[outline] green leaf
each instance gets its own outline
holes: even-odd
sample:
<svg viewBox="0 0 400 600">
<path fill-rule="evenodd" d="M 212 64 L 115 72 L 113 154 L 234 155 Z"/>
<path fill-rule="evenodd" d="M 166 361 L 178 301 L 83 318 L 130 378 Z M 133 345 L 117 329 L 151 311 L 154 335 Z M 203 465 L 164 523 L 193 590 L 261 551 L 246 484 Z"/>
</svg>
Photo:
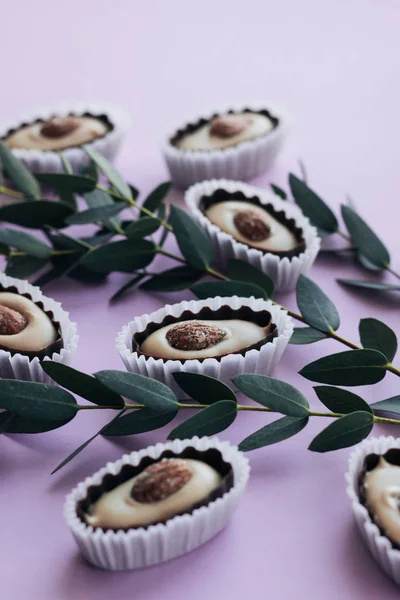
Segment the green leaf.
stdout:
<svg viewBox="0 0 400 600">
<path fill-rule="evenodd" d="M 133 411 L 126 415 L 120 417 L 106 426 L 102 433 L 103 436 L 120 436 L 137 434 L 155 430 L 160 428 L 168 424 L 175 418 L 178 408 L 177 406 L 176 409 L 161 413 L 150 408 L 145 408 Z"/>
<path fill-rule="evenodd" d="M 336 281 L 346 286 L 364 289 L 368 289 L 378 291 L 400 291 L 400 285 L 396 285 L 377 282 L 369 281 L 338 279 Z"/>
<path fill-rule="evenodd" d="M 100 245 L 104 243 L 107 243 L 114 237 L 115 233 L 111 232 L 102 233 L 100 229 L 100 232 L 98 232 L 94 235 L 89 237 L 86 237 L 78 238 L 82 241 L 87 244 L 91 246 L 95 246 Z"/>
<path fill-rule="evenodd" d="M 374 412 L 390 412 L 396 414 L 400 414 L 400 395 L 399 395 L 373 403 L 370 405 Z"/>
<path fill-rule="evenodd" d="M 95 377 L 108 388 L 123 396 L 158 412 L 164 412 L 175 411 L 177 402 L 175 394 L 165 385 L 153 379 L 134 373 L 111 370 L 106 370 L 95 373 Z"/>
<path fill-rule="evenodd" d="M 40 199 L 40 188 L 36 179 L 23 164 L 22 162 L 17 159 L 4 143 L 0 141 L 0 161 L 2 168 L 6 171 L 8 176 L 19 190 L 26 196 L 36 199 Z"/>
<path fill-rule="evenodd" d="M 283 189 L 276 185 L 271 183 L 270 185 L 274 193 L 278 196 L 283 200 L 287 200 L 287 194 Z"/>
<path fill-rule="evenodd" d="M 144 274 L 139 274 L 134 277 L 120 287 L 111 297 L 109 301 L 110 304 L 116 301 L 127 291 L 133 287 L 143 279 L 147 276 Z"/>
<path fill-rule="evenodd" d="M 96 186 L 96 181 L 88 177 L 79 175 L 72 175 L 64 173 L 38 173 L 36 176 L 39 181 L 59 193 L 63 193 L 67 192 L 69 193 L 84 194 L 93 190 Z"/>
<path fill-rule="evenodd" d="M 62 427 L 72 420 L 73 416 L 67 419 L 54 421 L 50 421 L 46 419 L 40 419 L 24 418 L 6 411 L 0 413 L 0 432 L 10 434 L 31 434 L 48 432 Z"/>
<path fill-rule="evenodd" d="M 46 419 L 51 421 L 69 419 L 75 415 L 77 410 L 76 402 L 73 396 L 64 390 L 56 386 L 33 382 L 14 380 L 0 379 L 0 407 L 8 410 L 24 418 L 41 419 Z"/>
<path fill-rule="evenodd" d="M 106 206 L 102 206 L 95 208 L 91 208 L 81 212 L 72 215 L 67 218 L 66 221 L 69 225 L 77 225 L 95 223 L 104 221 L 115 216 L 125 209 L 127 205 L 123 200 Z"/>
<path fill-rule="evenodd" d="M 331 210 L 319 196 L 307 186 L 308 185 L 293 174 L 289 174 L 289 182 L 292 194 L 295 201 L 300 207 L 305 216 L 308 217 L 311 223 L 318 228 L 328 233 L 335 233 L 338 229 L 338 223 L 334 214 Z"/>
<path fill-rule="evenodd" d="M 121 176 L 112 166 L 109 161 L 89 146 L 85 146 L 84 149 L 96 164 L 119 194 L 125 199 L 132 202 L 132 193 L 129 185 L 125 182 Z"/>
<path fill-rule="evenodd" d="M 326 356 L 306 365 L 300 372 L 302 376 L 309 380 L 323 383 L 350 386 L 367 385 L 376 383 L 382 380 L 385 376 L 386 372 L 384 368 L 387 362 L 386 357 L 381 353 L 375 350 L 363 349 L 346 351 Z"/>
<path fill-rule="evenodd" d="M 185 257 L 192 267 L 199 270 L 203 270 L 211 264 L 213 257 L 211 241 L 207 233 L 200 228 L 191 218 L 188 214 L 174 205 L 171 205 L 170 222 L 173 228 L 175 237 L 182 255 Z"/>
<path fill-rule="evenodd" d="M 316 386 L 314 389 L 320 401 L 333 413 L 345 414 L 360 411 L 372 412 L 371 407 L 359 396 L 351 392 L 336 387 L 326 386 Z"/>
<path fill-rule="evenodd" d="M 44 371 L 57 383 L 64 388 L 69 390 L 83 398 L 97 405 L 104 406 L 110 406 L 114 408 L 120 408 L 125 404 L 120 395 L 105 387 L 98 379 L 74 369 L 61 363 L 45 360 L 41 364 Z"/>
<path fill-rule="evenodd" d="M 374 271 L 377 272 L 382 271 L 382 267 L 375 264 L 371 262 L 371 261 L 358 251 L 356 257 L 357 255 L 357 259 L 362 266 L 366 269 L 370 271 Z"/>
<path fill-rule="evenodd" d="M 84 199 L 89 209 L 92 209 L 108 206 L 114 205 L 114 199 L 108 194 L 102 190 L 94 189 L 93 191 L 88 193 L 84 195 Z M 104 220 L 104 226 L 110 230 L 115 231 L 116 226 L 120 225 L 120 221 L 118 217 L 113 218 Z"/>
<path fill-rule="evenodd" d="M 308 417 L 295 417 L 285 416 L 265 426 L 244 439 L 239 445 L 239 450 L 245 452 L 253 450 L 280 442 L 293 436 L 299 432 L 308 424 Z"/>
<path fill-rule="evenodd" d="M 327 337 L 324 333 L 310 327 L 302 327 L 300 328 L 294 328 L 292 336 L 289 342 L 291 344 L 298 344 L 298 345 L 315 343 Z"/>
<path fill-rule="evenodd" d="M 203 273 L 196 270 L 190 267 L 184 266 L 173 268 L 156 275 L 151 278 L 146 280 L 141 286 L 141 288 L 150 291 L 156 291 L 169 292 L 182 290 L 186 290 L 192 286 L 202 277 Z"/>
<path fill-rule="evenodd" d="M 297 299 L 297 303 L 300 311 L 306 322 L 313 327 L 321 331 L 328 332 L 337 330 L 340 324 L 340 319 L 336 308 L 332 302 L 316 284 L 305 276 L 301 274 L 299 278 L 296 291 Z"/>
<path fill-rule="evenodd" d="M 232 389 L 221 381 L 213 377 L 197 373 L 190 373 L 181 371 L 173 373 L 173 377 L 182 390 L 191 398 L 202 404 L 210 405 L 221 400 L 230 400 L 237 402 L 236 396 Z"/>
<path fill-rule="evenodd" d="M 309 449 L 316 452 L 326 452 L 349 447 L 354 445 L 360 442 L 368 436 L 373 427 L 374 418 L 371 412 L 357 411 L 342 417 L 334 421 L 312 440 Z"/>
<path fill-rule="evenodd" d="M 398 345 L 396 335 L 389 327 L 379 320 L 372 318 L 360 319 L 359 328 L 360 339 L 363 347 L 376 350 L 386 356 L 388 362 L 392 362 L 396 354 Z"/>
<path fill-rule="evenodd" d="M 126 236 L 130 239 L 136 239 L 143 238 L 155 232 L 160 227 L 160 223 L 156 218 L 146 216 L 136 221 L 132 221 L 130 225 L 124 230 Z"/>
<path fill-rule="evenodd" d="M 274 291 L 274 284 L 273 280 L 259 269 L 248 263 L 234 259 L 229 259 L 227 267 L 227 274 L 230 279 L 233 280 L 245 282 L 256 285 L 264 290 L 267 298 L 271 298 Z"/>
<path fill-rule="evenodd" d="M 35 273 L 44 267 L 47 263 L 49 259 L 43 259 L 32 256 L 26 255 L 24 256 L 11 256 L 7 262 L 5 273 L 7 275 L 21 279 L 24 279 Z"/>
<path fill-rule="evenodd" d="M 386 268 L 390 263 L 390 256 L 385 246 L 371 229 L 365 222 L 353 209 L 348 206 L 342 205 L 341 209 L 344 222 L 353 242 L 356 246 L 361 254 L 373 264 L 381 268 Z"/>
<path fill-rule="evenodd" d="M 59 228 L 65 226 L 65 220 L 72 214 L 73 210 L 71 206 L 59 201 L 55 202 L 47 200 L 39 200 L 35 202 L 30 202 L 13 204 L 0 208 L 0 221 L 6 222 L 33 229 L 40 229 L 45 227 L 46 225 Z"/>
<path fill-rule="evenodd" d="M 122 240 L 99 247 L 88 253 L 84 257 L 81 262 L 82 265 L 99 272 L 106 273 L 117 271 L 130 273 L 151 263 L 155 255 L 155 245 L 151 241 L 145 240 Z"/>
<path fill-rule="evenodd" d="M 214 435 L 223 431 L 229 427 L 235 420 L 237 413 L 236 403 L 231 400 L 221 400 L 198 412 L 175 428 L 168 437 L 170 439 L 180 439 L 189 438 L 196 436 Z"/>
<path fill-rule="evenodd" d="M 52 252 L 51 248 L 31 235 L 21 231 L 5 228 L 0 228 L 0 242 L 19 251 L 23 251 L 32 256 L 42 259 L 47 259 L 51 256 Z"/>
<path fill-rule="evenodd" d="M 171 182 L 164 182 L 154 189 L 148 196 L 144 201 L 143 206 L 147 209 L 152 212 L 156 212 L 159 207 L 168 194 L 171 188 Z M 146 218 L 144 213 L 141 212 L 140 217 L 142 218 Z"/>
<path fill-rule="evenodd" d="M 215 281 L 211 282 L 204 282 L 196 284 L 190 288 L 192 292 L 197 298 L 202 299 L 210 298 L 218 296 L 225 297 L 237 296 L 240 297 L 247 297 L 264 298 L 266 297 L 265 292 L 263 289 L 256 285 L 244 282 L 236 281 Z"/>
<path fill-rule="evenodd" d="M 306 399 L 299 390 L 287 383 L 267 376 L 251 374 L 236 375 L 232 380 L 239 390 L 260 404 L 274 411 L 279 412 L 288 416 L 299 417 L 303 417 L 308 416 L 308 403 Z"/>
</svg>

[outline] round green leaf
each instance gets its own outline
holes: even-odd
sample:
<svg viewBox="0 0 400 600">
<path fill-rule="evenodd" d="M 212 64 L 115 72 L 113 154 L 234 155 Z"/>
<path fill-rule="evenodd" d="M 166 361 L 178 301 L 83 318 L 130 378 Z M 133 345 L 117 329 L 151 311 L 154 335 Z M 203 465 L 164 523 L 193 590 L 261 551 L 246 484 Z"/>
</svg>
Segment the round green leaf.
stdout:
<svg viewBox="0 0 400 600">
<path fill-rule="evenodd" d="M 229 259 L 227 267 L 227 274 L 230 279 L 233 280 L 245 282 L 256 285 L 264 290 L 266 298 L 271 298 L 274 291 L 274 284 L 273 280 L 259 269 L 250 264 L 249 263 L 234 259 Z"/>
<path fill-rule="evenodd" d="M 172 390 L 165 385 L 153 379 L 138 374 L 111 370 L 96 372 L 95 377 L 104 385 L 115 392 L 139 404 L 142 404 L 158 412 L 166 412 L 175 411 L 177 402 L 176 397 Z"/>
<path fill-rule="evenodd" d="M 120 417 L 114 420 L 102 430 L 102 436 L 120 436 L 137 434 L 158 429 L 168 424 L 175 418 L 178 408 L 177 406 L 175 410 L 171 410 L 167 412 L 162 412 L 156 411 L 150 408 L 145 408 L 133 411 L 126 415 Z"/>
<path fill-rule="evenodd" d="M 65 220 L 70 216 L 73 211 L 70 205 L 57 201 L 39 200 L 35 202 L 28 202 L 20 204 L 13 204 L 0 208 L 0 221 L 16 224 L 27 228 L 40 229 L 47 225 L 55 227 L 61 227 L 65 226 Z"/>
<path fill-rule="evenodd" d="M 283 200 L 287 200 L 287 194 L 283 189 L 276 185 L 271 183 L 270 185 L 274 193 L 278 196 Z"/>
<path fill-rule="evenodd" d="M 319 434 L 314 438 L 309 447 L 310 450 L 317 452 L 326 452 L 349 447 L 354 445 L 360 442 L 368 436 L 373 427 L 374 417 L 370 412 L 357 411 L 342 417 L 333 422 Z"/>
<path fill-rule="evenodd" d="M 127 207 L 125 202 L 122 201 L 111 204 L 94 208 L 90 208 L 84 211 L 72 215 L 67 218 L 66 221 L 69 225 L 77 225 L 94 223 L 98 222 L 102 222 L 110 218 L 114 217 Z"/>
<path fill-rule="evenodd" d="M 168 437 L 170 439 L 179 439 L 190 438 L 194 436 L 210 436 L 221 432 L 228 428 L 235 420 L 237 413 L 236 403 L 230 400 L 221 400 L 196 413 L 173 430 Z"/>
<path fill-rule="evenodd" d="M 327 337 L 324 333 L 320 331 L 310 327 L 302 327 L 300 328 L 294 328 L 292 336 L 289 342 L 291 344 L 299 345 L 315 343 Z"/>
<path fill-rule="evenodd" d="M 390 256 L 388 251 L 382 242 L 366 223 L 353 209 L 346 205 L 342 205 L 341 209 L 344 222 L 353 242 L 364 257 L 378 267 L 385 268 L 390 264 Z"/>
<path fill-rule="evenodd" d="M 376 402 L 371 404 L 371 408 L 376 412 L 389 412 L 397 414 L 400 414 L 400 395 L 398 395 L 393 397 Z"/>
<path fill-rule="evenodd" d="M 365 281 L 359 280 L 355 280 L 337 279 L 336 281 L 345 286 L 378 291 L 400 291 L 400 285 L 382 283 L 382 282 Z"/>
<path fill-rule="evenodd" d="M 207 233 L 200 228 L 192 219 L 189 215 L 175 205 L 171 205 L 170 222 L 180 250 L 192 267 L 199 270 L 203 270 L 212 263 L 213 254 L 211 241 Z"/>
<path fill-rule="evenodd" d="M 181 371 L 179 372 L 173 373 L 173 377 L 183 391 L 191 398 L 202 404 L 209 405 L 224 399 L 228 400 L 237 401 L 236 396 L 232 389 L 219 380 L 213 377 L 197 373 L 190 373 Z"/>
<path fill-rule="evenodd" d="M 41 183 L 60 193 L 69 192 L 79 194 L 83 194 L 92 191 L 96 186 L 96 181 L 88 177 L 79 175 L 73 175 L 65 173 L 38 173 L 36 176 Z"/>
<path fill-rule="evenodd" d="M 397 351 L 397 339 L 395 333 L 389 327 L 379 320 L 372 318 L 368 318 L 366 319 L 361 319 L 359 325 L 359 331 L 361 343 L 364 348 L 368 348 L 376 350 L 380 352 L 386 356 L 388 362 L 391 362 L 395 356 Z"/>
<path fill-rule="evenodd" d="M 332 302 L 315 283 L 304 275 L 300 275 L 297 285 L 296 293 L 297 297 L 297 303 L 301 314 L 309 325 L 324 332 L 335 331 L 340 326 L 340 319 L 336 308 Z"/>
<path fill-rule="evenodd" d="M 68 420 L 76 414 L 77 409 L 76 402 L 73 396 L 64 390 L 53 385 L 15 380 L 2 379 L 0 382 L 0 407 L 6 409 L 15 414 L 28 419 L 43 419 L 51 421 L 64 420 Z"/>
<path fill-rule="evenodd" d="M 246 452 L 277 443 L 293 436 L 302 430 L 307 425 L 308 421 L 308 417 L 297 417 L 285 416 L 265 426 L 244 439 L 239 445 L 239 450 Z"/>
<path fill-rule="evenodd" d="M 293 174 L 289 174 L 289 183 L 292 195 L 295 201 L 300 207 L 305 216 L 309 218 L 310 222 L 315 226 L 321 230 L 328 233 L 335 233 L 338 229 L 338 223 L 334 214 L 331 210 L 319 196 L 308 187 L 306 183 L 298 178 Z"/>
<path fill-rule="evenodd" d="M 0 165 L 7 173 L 8 177 L 12 180 L 15 185 L 25 196 L 30 197 L 36 200 L 40 198 L 40 188 L 36 179 L 23 164 L 22 162 L 17 159 L 4 143 L 0 141 Z"/>
<path fill-rule="evenodd" d="M 345 414 L 357 411 L 361 411 L 372 412 L 371 407 L 359 396 L 351 392 L 336 387 L 326 386 L 317 386 L 313 388 L 322 403 L 333 413 Z"/>
<path fill-rule="evenodd" d="M 132 272 L 137 269 L 145 267 L 152 262 L 155 254 L 155 245 L 151 241 L 145 240 L 122 240 L 99 247 L 85 255 L 81 262 L 82 265 L 99 272 L 106 273 L 115 271 L 126 272 Z"/>
<path fill-rule="evenodd" d="M 196 284 L 190 288 L 192 293 L 200 299 L 205 299 L 218 296 L 225 297 L 237 296 L 240 297 L 245 297 L 266 298 L 265 290 L 256 285 L 239 281 L 215 281 L 210 282 L 204 282 Z"/>
<path fill-rule="evenodd" d="M 24 279 L 35 273 L 44 267 L 48 262 L 47 258 L 43 259 L 32 256 L 26 255 L 24 256 L 14 256 L 9 258 L 7 262 L 5 273 L 10 276 L 15 277 L 20 279 Z"/>
<path fill-rule="evenodd" d="M 385 377 L 386 372 L 384 367 L 387 362 L 386 357 L 381 353 L 375 350 L 366 350 L 352 350 L 329 355 L 308 364 L 299 373 L 307 379 L 321 383 L 334 384 L 346 386 L 353 386 L 373 384 L 379 382 Z"/>
<path fill-rule="evenodd" d="M 136 221 L 132 221 L 125 229 L 125 235 L 130 239 L 138 239 L 143 238 L 155 232 L 160 226 L 160 221 L 152 217 L 146 216 Z"/>
<path fill-rule="evenodd" d="M 273 378 L 261 375 L 251 374 L 236 375 L 232 380 L 239 390 L 255 401 L 272 410 L 289 416 L 298 417 L 303 417 L 308 416 L 308 402 L 301 392 L 289 384 Z"/>
<path fill-rule="evenodd" d="M 115 189 L 121 196 L 123 198 L 129 201 L 132 201 L 132 193 L 129 185 L 125 182 L 121 176 L 112 166 L 106 158 L 89 146 L 85 146 L 84 149 L 98 167 L 104 174 Z"/>
<path fill-rule="evenodd" d="M 167 196 L 171 188 L 171 182 L 164 182 L 157 187 L 148 195 L 143 204 L 145 208 L 152 212 L 156 212 L 159 208 L 162 203 Z M 149 218 L 142 212 L 140 216 L 141 219 Z"/>
<path fill-rule="evenodd" d="M 0 228 L 0 242 L 17 250 L 25 252 L 30 255 L 40 259 L 47 259 L 51 256 L 52 252 L 51 248 L 31 235 L 22 231 L 5 228 Z"/>
<path fill-rule="evenodd" d="M 12 434 L 31 434 L 48 432 L 62 427 L 72 420 L 75 417 L 71 416 L 70 418 L 59 421 L 50 421 L 46 419 L 34 419 L 21 417 L 8 411 L 0 412 L 0 429 L 3 433 Z"/>
<path fill-rule="evenodd" d="M 203 273 L 196 270 L 190 267 L 183 266 L 173 268 L 156 275 L 151 278 L 146 280 L 140 287 L 148 291 L 157 291 L 170 292 L 174 291 L 185 290 L 194 285 L 203 274 Z M 140 222 L 144 220 L 143 218 Z"/>
</svg>

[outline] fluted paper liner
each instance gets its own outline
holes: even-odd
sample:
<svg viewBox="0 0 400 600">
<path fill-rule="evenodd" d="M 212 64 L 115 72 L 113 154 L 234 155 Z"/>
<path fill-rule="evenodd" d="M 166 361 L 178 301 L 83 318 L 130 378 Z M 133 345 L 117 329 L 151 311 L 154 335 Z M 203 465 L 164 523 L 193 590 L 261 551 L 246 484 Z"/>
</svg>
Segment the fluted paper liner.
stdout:
<svg viewBox="0 0 400 600">
<path fill-rule="evenodd" d="M 101 568 L 114 571 L 119 570 L 138 569 L 169 560 L 191 551 L 208 541 L 226 526 L 244 491 L 248 480 L 250 470 L 248 459 L 234 446 L 225 441 L 220 441 L 216 438 L 194 438 L 184 440 L 175 440 L 164 444 L 160 443 L 130 454 L 113 463 L 109 463 L 103 468 L 80 484 L 67 496 L 64 511 L 64 517 L 84 557 L 93 564 Z M 100 484 L 108 473 L 117 475 L 125 465 L 138 465 L 144 457 L 148 456 L 156 460 L 167 450 L 178 456 L 188 447 L 192 447 L 199 451 L 205 451 L 211 448 L 219 450 L 224 461 L 232 466 L 234 482 L 228 492 L 206 505 L 196 509 L 191 513 L 176 516 L 163 523 L 154 524 L 146 528 L 134 528 L 123 531 L 105 530 L 86 525 L 79 516 L 77 508 L 80 501 L 86 497 L 91 486 Z"/>
<path fill-rule="evenodd" d="M 0 285 L 6 292 L 8 288 L 16 288 L 19 294 L 28 294 L 34 303 L 41 303 L 45 312 L 51 312 L 53 315 L 53 321 L 58 323 L 63 341 L 63 346 L 60 351 L 54 353 L 50 356 L 44 358 L 43 360 L 51 360 L 69 365 L 76 350 L 78 341 L 78 337 L 76 324 L 70 321 L 69 317 L 69 313 L 63 310 L 61 304 L 43 295 L 39 288 L 30 284 L 26 281 L 0 274 Z M 53 381 L 44 371 L 41 366 L 39 357 L 30 358 L 27 356 L 17 353 L 12 354 L 8 351 L 4 350 L 0 350 L 0 378 L 15 379 L 45 383 L 49 383 Z"/>
<path fill-rule="evenodd" d="M 223 178 L 241 180 L 248 180 L 266 171 L 272 164 L 280 150 L 287 136 L 290 120 L 288 113 L 284 109 L 258 104 L 249 104 L 238 106 L 227 106 L 217 111 L 213 111 L 200 115 L 183 125 L 171 131 L 163 145 L 163 153 L 173 182 L 179 187 L 184 189 L 194 183 L 213 178 Z M 196 123 L 202 120 L 208 121 L 217 115 L 222 115 L 231 112 L 239 112 L 247 109 L 254 112 L 267 111 L 274 117 L 278 119 L 278 125 L 271 131 L 264 135 L 228 148 L 209 151 L 190 151 L 182 150 L 173 145 L 171 141 L 179 130 L 185 129 L 192 123 Z"/>
<path fill-rule="evenodd" d="M 225 298 L 219 297 L 203 300 L 184 301 L 173 305 L 168 305 L 157 311 L 137 317 L 127 324 L 118 335 L 116 342 L 118 350 L 127 370 L 136 373 L 161 381 L 183 397 L 183 393 L 173 378 L 173 373 L 178 371 L 199 373 L 214 377 L 230 385 L 233 376 L 243 373 L 254 373 L 266 375 L 270 374 L 278 363 L 288 343 L 293 332 L 293 321 L 284 310 L 267 300 L 251 298 L 241 298 L 235 296 Z M 168 360 L 140 355 L 132 349 L 132 338 L 136 333 L 144 331 L 149 323 L 161 323 L 168 314 L 177 318 L 186 311 L 190 311 L 196 316 L 204 307 L 208 307 L 217 312 L 224 305 L 236 310 L 242 307 L 249 307 L 256 312 L 268 310 L 271 314 L 271 321 L 277 325 L 278 335 L 271 341 L 263 345 L 258 349 L 252 349 L 243 354 L 230 354 L 217 358 L 206 358 L 201 361 L 197 359 L 175 360 Z"/>
<path fill-rule="evenodd" d="M 0 124 L 0 138 L 4 137 L 12 129 L 17 128 L 23 124 L 29 124 L 39 119 L 47 120 L 55 116 L 61 117 L 73 114 L 78 116 L 88 113 L 94 116 L 105 115 L 114 128 L 103 136 L 85 144 L 101 154 L 110 161 L 114 160 L 130 128 L 130 116 L 120 108 L 110 104 L 99 102 L 88 103 L 80 102 L 64 103 L 38 108 L 22 115 L 17 119 Z M 16 148 L 11 150 L 15 156 L 22 161 L 31 172 L 64 172 L 59 151 L 47 151 Z M 63 150 L 62 152 L 70 163 L 74 171 L 78 172 L 81 168 L 89 165 L 89 156 L 78 146 Z"/>
<path fill-rule="evenodd" d="M 249 263 L 258 268 L 271 277 L 274 282 L 276 291 L 287 292 L 295 289 L 299 276 L 308 272 L 317 257 L 321 242 L 316 229 L 304 215 L 298 206 L 283 200 L 271 192 L 237 181 L 230 181 L 224 179 L 206 181 L 193 185 L 185 192 L 185 203 L 193 219 L 209 234 L 219 263 L 224 266 L 230 258 L 238 259 Z M 240 242 L 211 222 L 200 209 L 200 204 L 203 197 L 210 196 L 218 189 L 223 189 L 230 193 L 240 192 L 249 198 L 257 197 L 262 205 L 271 204 L 275 210 L 284 212 L 287 218 L 294 220 L 296 227 L 302 229 L 306 250 L 297 256 L 290 257 L 280 257 L 271 253 L 265 253 Z"/>
<path fill-rule="evenodd" d="M 359 482 L 359 478 L 363 469 L 365 457 L 369 454 L 375 453 L 381 455 L 385 454 L 390 448 L 400 448 L 400 438 L 388 437 L 380 436 L 363 441 L 352 453 L 349 460 L 349 467 L 346 475 L 347 487 L 347 493 L 349 497 L 358 528 L 365 543 L 374 558 L 382 568 L 396 583 L 400 585 L 400 550 L 394 548 L 390 540 L 382 534 L 378 526 L 373 522 L 365 505 L 360 501 Z"/>
</svg>

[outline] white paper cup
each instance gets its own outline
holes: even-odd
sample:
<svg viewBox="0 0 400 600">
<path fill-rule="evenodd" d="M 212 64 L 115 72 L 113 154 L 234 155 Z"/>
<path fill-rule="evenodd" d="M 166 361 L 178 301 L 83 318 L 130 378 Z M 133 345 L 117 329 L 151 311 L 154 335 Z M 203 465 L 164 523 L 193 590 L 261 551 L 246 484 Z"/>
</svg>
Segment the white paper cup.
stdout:
<svg viewBox="0 0 400 600">
<path fill-rule="evenodd" d="M 390 448 L 400 448 L 400 438 L 379 436 L 364 441 L 352 452 L 349 461 L 348 473 L 346 473 L 347 491 L 358 528 L 365 543 L 372 555 L 382 568 L 396 583 L 400 585 L 400 550 L 394 548 L 390 540 L 381 533 L 378 527 L 372 520 L 366 507 L 361 503 L 359 495 L 359 476 L 362 471 L 365 457 L 369 454 L 375 453 L 380 455 L 385 454 Z"/>
<path fill-rule="evenodd" d="M 106 466 L 80 484 L 67 496 L 64 511 L 65 519 L 82 553 L 87 560 L 98 567 L 109 570 L 119 570 L 138 569 L 169 560 L 191 551 L 211 539 L 226 526 L 244 491 L 249 477 L 250 467 L 247 459 L 236 447 L 215 438 L 195 438 L 175 441 L 159 444 L 124 456 L 119 460 Z M 186 447 L 192 447 L 200 451 L 205 451 L 212 447 L 219 450 L 224 461 L 232 465 L 234 481 L 233 486 L 222 496 L 206 505 L 196 509 L 190 514 L 178 515 L 165 522 L 152 525 L 147 528 L 136 528 L 125 531 L 104 530 L 86 525 L 79 517 L 77 511 L 77 503 L 85 498 L 89 487 L 100 484 L 107 473 L 115 475 L 120 472 L 124 465 L 138 465 L 143 458 L 149 456 L 156 461 L 164 451 L 169 450 L 178 456 Z"/>
<path fill-rule="evenodd" d="M 293 324 L 292 320 L 283 309 L 269 301 L 253 298 L 241 298 L 234 296 L 226 298 L 219 297 L 198 301 L 194 300 L 166 306 L 158 311 L 137 317 L 125 326 L 119 334 L 116 341 L 118 351 L 128 371 L 140 374 L 160 381 L 184 397 L 183 393 L 173 378 L 173 373 L 180 371 L 204 374 L 218 379 L 231 386 L 233 376 L 243 373 L 254 373 L 266 375 L 270 374 L 278 363 L 288 343 L 293 332 Z M 196 315 L 204 306 L 216 311 L 223 306 L 227 306 L 235 310 L 244 307 L 249 307 L 256 312 L 268 310 L 271 314 L 272 322 L 277 325 L 278 336 L 258 349 L 252 349 L 243 354 L 232 354 L 216 358 L 207 358 L 202 361 L 196 360 L 166 360 L 140 355 L 132 349 L 132 339 L 134 334 L 144 331 L 149 323 L 161 323 L 168 314 L 178 318 L 184 311 L 189 311 Z"/>
<path fill-rule="evenodd" d="M 69 365 L 76 350 L 78 341 L 77 327 L 75 323 L 71 322 L 69 318 L 69 313 L 63 310 L 61 304 L 43 295 L 39 288 L 30 284 L 26 281 L 0 274 L 0 285 L 5 289 L 0 291 L 7 291 L 7 288 L 16 288 L 19 294 L 27 294 L 34 303 L 43 303 L 44 311 L 53 313 L 53 321 L 59 323 L 63 342 L 63 348 L 58 352 L 54 352 L 52 356 L 46 357 L 42 360 L 51 360 Z M 37 357 L 31 358 L 18 353 L 12 354 L 8 351 L 4 350 L 0 350 L 0 378 L 7 379 L 15 379 L 45 383 L 53 383 L 52 379 L 45 373 L 41 366 L 41 360 Z"/>
<path fill-rule="evenodd" d="M 88 113 L 94 116 L 99 115 L 106 115 L 114 128 L 104 136 L 96 139 L 86 145 L 97 151 L 110 161 L 114 160 L 129 130 L 131 121 L 129 115 L 119 107 L 106 103 L 97 103 L 75 102 L 58 104 L 39 108 L 28 112 L 11 122 L 3 122 L 0 126 L 0 138 L 5 137 L 10 130 L 25 124 L 29 124 L 38 119 L 47 120 L 55 116 L 62 117 L 70 114 L 81 115 Z M 12 150 L 13 154 L 24 163 L 27 168 L 33 172 L 64 172 L 59 152 L 17 148 Z M 62 151 L 75 172 L 89 164 L 89 159 L 86 153 L 79 147 L 73 147 Z"/>
<path fill-rule="evenodd" d="M 290 118 L 287 112 L 280 108 L 259 104 L 229 106 L 200 115 L 188 122 L 172 130 L 163 144 L 163 153 L 172 179 L 175 185 L 183 189 L 197 182 L 214 178 L 223 178 L 239 180 L 248 180 L 266 171 L 271 167 L 287 136 L 290 123 Z M 180 129 L 184 129 L 191 123 L 196 123 L 202 119 L 209 120 L 217 115 L 226 114 L 230 111 L 239 112 L 247 108 L 254 112 L 266 110 L 279 120 L 278 126 L 265 135 L 229 148 L 210 151 L 191 151 L 181 150 L 172 144 L 171 140 Z"/>
<path fill-rule="evenodd" d="M 247 262 L 263 271 L 273 279 L 276 291 L 288 292 L 295 289 L 299 276 L 308 272 L 317 257 L 321 242 L 316 229 L 303 214 L 298 206 L 283 200 L 276 195 L 268 191 L 236 181 L 228 181 L 223 179 L 207 181 L 193 185 L 185 192 L 185 203 L 193 219 L 209 234 L 219 263 L 224 266 L 230 258 L 234 258 Z M 200 202 L 204 196 L 211 196 L 217 189 L 223 189 L 230 193 L 241 192 L 248 198 L 256 196 L 262 204 L 271 204 L 276 210 L 283 211 L 289 219 L 294 219 L 296 226 L 302 229 L 305 242 L 305 250 L 297 256 L 291 257 L 282 257 L 256 249 L 238 241 L 231 235 L 223 231 L 209 220 L 200 209 Z"/>
</svg>

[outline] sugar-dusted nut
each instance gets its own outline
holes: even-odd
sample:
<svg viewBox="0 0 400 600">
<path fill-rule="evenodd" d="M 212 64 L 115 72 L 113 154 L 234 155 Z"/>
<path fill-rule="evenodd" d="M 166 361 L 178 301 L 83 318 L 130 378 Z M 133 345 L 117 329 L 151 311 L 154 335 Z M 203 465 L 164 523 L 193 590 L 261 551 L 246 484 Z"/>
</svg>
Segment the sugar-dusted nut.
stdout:
<svg viewBox="0 0 400 600">
<path fill-rule="evenodd" d="M 50 138 L 56 138 L 61 137 L 67 135 L 79 127 L 80 123 L 79 118 L 72 116 L 65 117 L 55 117 L 45 122 L 42 126 L 40 131 L 43 136 Z"/>
<path fill-rule="evenodd" d="M 210 130 L 210 134 L 219 137 L 227 138 L 232 137 L 239 134 L 246 129 L 250 122 L 250 118 L 245 115 L 238 115 L 230 114 L 228 115 L 215 117 L 211 122 Z"/>
<path fill-rule="evenodd" d="M 137 502 L 144 503 L 149 503 L 158 502 L 165 499 L 179 491 L 192 477 L 192 471 L 188 464 L 185 460 L 177 458 L 171 458 L 169 459 L 164 459 L 148 467 L 136 478 L 131 491 L 131 498 Z"/>
<path fill-rule="evenodd" d="M 5 306 L 0 305 L 0 335 L 14 335 L 19 333 L 24 330 L 27 325 L 28 321 L 26 317 L 22 314 L 17 311 Z"/>
<path fill-rule="evenodd" d="M 262 220 L 255 212 L 249 211 L 238 211 L 234 217 L 234 223 L 239 232 L 248 239 L 254 242 L 259 242 L 265 240 L 270 236 L 271 232 L 269 225 Z"/>
<path fill-rule="evenodd" d="M 200 321 L 196 322 L 191 321 L 180 323 L 168 330 L 166 334 L 166 338 L 170 346 L 177 349 L 186 351 L 201 350 L 216 345 L 225 338 L 226 332 L 218 326 L 205 323 Z"/>
</svg>

